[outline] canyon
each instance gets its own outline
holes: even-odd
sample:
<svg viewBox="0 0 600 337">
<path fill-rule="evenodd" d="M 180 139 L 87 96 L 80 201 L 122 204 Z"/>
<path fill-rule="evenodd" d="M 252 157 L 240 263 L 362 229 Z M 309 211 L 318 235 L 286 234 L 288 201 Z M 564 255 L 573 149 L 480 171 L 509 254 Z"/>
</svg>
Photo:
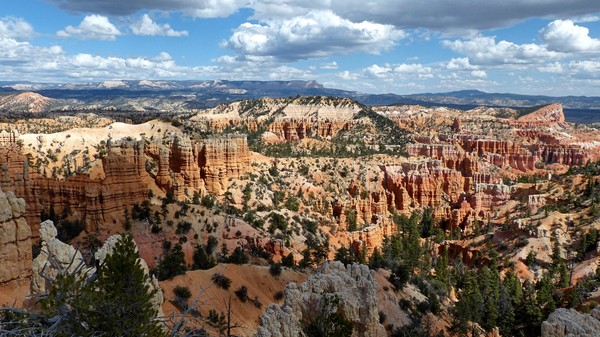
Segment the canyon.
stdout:
<svg viewBox="0 0 600 337">
<path fill-rule="evenodd" d="M 414 105 L 367 106 L 347 98 L 301 96 L 242 100 L 203 109 L 194 108 L 140 124 L 106 115 L 85 114 L 37 119 L 29 123 L 3 123 L 0 138 L 0 202 L 7 210 L 0 220 L 3 235 L 1 289 L 23 288 L 33 282 L 37 292 L 42 292 L 40 273 L 40 256 L 31 249 L 40 243 L 42 252 L 60 237 L 74 246 L 94 250 L 114 234 L 128 232 L 136 240 L 139 253 L 151 274 L 158 275 L 165 256 L 180 248 L 185 269 L 198 264 L 198 249 L 212 245 L 209 255 L 221 264 L 234 263 L 241 253 L 254 268 L 280 263 L 308 269 L 288 277 L 305 284 L 286 287 L 284 304 L 269 306 L 259 325 L 256 319 L 264 310 L 252 310 L 249 330 L 261 336 L 294 335 L 317 302 L 313 299 L 325 292 L 324 282 L 340 296 L 344 315 L 357 325 L 366 324 L 360 336 L 384 335 L 386 328 L 378 320 L 374 290 L 386 282 L 362 265 L 321 264 L 348 250 L 353 263 L 381 253 L 393 237 L 405 234 L 399 224 L 415 215 L 422 221 L 429 213 L 431 228 L 421 228 L 420 245 L 428 245 L 422 255 L 436 261 L 444 252 L 453 260 L 474 268 L 492 263 L 486 252 L 490 245 L 502 253 L 503 263 L 514 266 L 521 281 L 538 280 L 546 265 L 531 268 L 525 264 L 527 255 L 534 251 L 537 262 L 551 262 L 553 242 L 579 242 L 582 235 L 600 227 L 588 196 L 596 185 L 595 175 L 587 173 L 600 158 L 600 130 L 566 122 L 561 104 L 552 104 L 525 111 L 481 107 L 468 110 Z M 582 263 L 573 268 L 573 281 L 585 280 L 599 257 L 588 249 Z M 32 112 L 54 102 L 31 95 L 10 103 Z M 273 301 L 273 294 L 251 286 L 266 301 Z M 177 310 L 165 295 L 162 309 Z M 359 300 L 368 304 L 368 311 L 357 310 Z M 443 305 L 446 316 L 454 302 L 447 300 Z M 47 219 L 57 225 L 49 237 Z M 236 301 L 236 310 L 246 311 L 243 302 Z M 210 274 L 192 275 L 206 282 Z M 171 280 L 161 280 L 160 286 L 173 285 Z M 323 266 L 311 277 L 311 267 Z M 284 329 L 277 320 L 289 322 Z M 397 286 L 396 293 L 409 291 Z M 340 282 L 353 287 L 341 289 Z M 569 213 L 563 208 L 578 209 Z M 262 275 L 265 271 L 248 271 Z"/>
</svg>

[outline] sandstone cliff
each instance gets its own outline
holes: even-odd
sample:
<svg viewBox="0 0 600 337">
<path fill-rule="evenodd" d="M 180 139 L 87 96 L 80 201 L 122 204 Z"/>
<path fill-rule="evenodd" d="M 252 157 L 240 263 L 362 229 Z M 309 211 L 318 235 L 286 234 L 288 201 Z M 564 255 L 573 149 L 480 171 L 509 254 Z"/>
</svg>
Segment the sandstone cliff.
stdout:
<svg viewBox="0 0 600 337">
<path fill-rule="evenodd" d="M 200 192 L 202 196 L 207 192 L 219 195 L 227 189 L 229 178 L 238 178 L 250 169 L 250 154 L 247 141 L 245 136 L 231 135 L 196 139 L 192 140 L 186 136 L 179 135 L 160 143 L 151 143 L 147 146 L 146 154 L 158 162 L 158 170 L 154 178 L 157 185 L 166 192 L 172 190 L 176 198 L 191 198 L 194 192 Z"/>
<path fill-rule="evenodd" d="M 25 211 L 25 203 L 22 198 L 18 198 L 11 192 L 4 193 L 0 188 L 0 285 L 5 286 L 9 286 L 28 281 L 31 276 L 32 256 L 32 252 L 31 231 L 24 217 Z"/>
<path fill-rule="evenodd" d="M 377 306 L 376 283 L 373 271 L 369 270 L 367 266 L 356 264 L 345 267 L 338 261 L 324 263 L 318 271 L 299 286 L 292 282 L 286 287 L 284 304 L 280 306 L 275 304 L 270 305 L 263 316 L 261 316 L 257 337 L 296 337 L 303 336 L 302 329 L 303 322 L 314 320 L 319 313 L 318 309 L 327 294 L 336 294 L 339 299 L 338 311 L 354 325 L 353 337 L 386 336 L 385 328 L 380 324 Z"/>
</svg>

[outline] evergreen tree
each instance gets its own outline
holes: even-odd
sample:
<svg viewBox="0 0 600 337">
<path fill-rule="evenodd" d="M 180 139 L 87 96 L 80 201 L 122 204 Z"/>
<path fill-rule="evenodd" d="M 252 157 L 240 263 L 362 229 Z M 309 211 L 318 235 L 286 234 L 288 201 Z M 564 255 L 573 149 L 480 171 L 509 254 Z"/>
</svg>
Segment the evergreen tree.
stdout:
<svg viewBox="0 0 600 337">
<path fill-rule="evenodd" d="M 380 250 L 376 247 L 373 252 L 369 259 L 369 267 L 372 269 L 383 268 L 385 265 L 384 257 L 383 256 L 380 252 Z"/>
<path fill-rule="evenodd" d="M 480 323 L 482 321 L 483 313 L 483 298 L 478 285 L 474 272 L 467 272 L 465 275 L 464 287 L 462 291 L 460 299 L 456 305 L 454 316 L 455 320 L 454 325 L 456 329 L 464 334 L 467 330 L 470 322 Z"/>
<path fill-rule="evenodd" d="M 528 280 L 524 284 L 523 299 L 524 315 L 523 319 L 523 323 L 525 323 L 526 331 L 525 331 L 528 336 L 540 334 L 540 327 L 543 319 L 542 312 L 541 308 L 537 300 L 536 295 L 535 289 L 532 283 Z"/>
<path fill-rule="evenodd" d="M 216 262 L 213 256 L 208 254 L 205 249 L 202 245 L 196 245 L 195 250 L 193 256 L 193 268 L 196 269 L 206 270 L 211 268 L 215 266 Z"/>
<path fill-rule="evenodd" d="M 85 278 L 81 277 L 78 273 L 64 273 L 60 272 L 55 278 L 48 293 L 48 296 L 41 301 L 42 309 L 42 316 L 50 318 L 60 317 L 60 319 L 56 324 L 55 330 L 57 330 L 56 336 L 90 336 L 94 333 L 93 328 L 88 325 L 87 320 L 91 315 L 92 309 L 90 300 L 93 288 L 85 284 Z M 40 330 L 45 331 L 46 327 L 41 325 Z"/>
<path fill-rule="evenodd" d="M 354 260 L 353 258 L 354 254 L 352 254 L 350 249 L 346 248 L 346 246 L 341 246 L 336 252 L 334 259 L 343 263 L 344 265 L 351 264 Z"/>
<path fill-rule="evenodd" d="M 418 266 L 421 256 L 420 233 L 418 227 L 418 216 L 415 216 L 416 213 L 413 214 L 406 225 L 404 236 L 404 243 L 403 245 L 405 249 L 404 256 L 404 260 L 407 266 L 411 272 Z"/>
<path fill-rule="evenodd" d="M 499 283 L 496 275 L 486 266 L 480 272 L 481 286 L 484 302 L 484 314 L 483 325 L 486 330 L 489 330 L 497 326 L 498 318 Z"/>
<path fill-rule="evenodd" d="M 150 292 L 148 278 L 143 269 L 132 237 L 128 235 L 121 238 L 114 247 L 112 254 L 108 255 L 100 268 L 98 279 L 94 284 L 95 290 L 90 300 L 93 307 L 93 313 L 87 318 L 87 322 L 94 331 L 99 331 L 104 336 L 165 336 L 156 319 L 157 312 L 152 305 L 151 300 L 156 290 Z"/>
<path fill-rule="evenodd" d="M 158 274 L 157 276 L 159 280 L 165 280 L 185 273 L 187 269 L 185 263 L 185 256 L 181 244 L 177 244 L 177 245 L 168 251 L 166 253 L 157 268 Z"/>
<path fill-rule="evenodd" d="M 541 308 L 543 316 L 546 317 L 557 308 L 553 297 L 554 289 L 549 274 L 548 274 L 544 275 L 537 285 L 538 289 L 537 296 L 537 301 Z"/>
<path fill-rule="evenodd" d="M 516 316 L 515 308 L 508 289 L 506 285 L 502 284 L 499 295 L 498 308 L 499 317 L 498 318 L 498 325 L 500 332 L 502 336 L 510 336 L 514 335 L 514 328 Z"/>
<path fill-rule="evenodd" d="M 448 267 L 449 259 L 448 254 L 448 250 L 445 245 L 443 252 L 438 258 L 435 268 L 435 274 L 436 272 L 435 278 L 439 281 L 445 286 L 447 290 L 450 288 L 450 271 Z"/>
</svg>

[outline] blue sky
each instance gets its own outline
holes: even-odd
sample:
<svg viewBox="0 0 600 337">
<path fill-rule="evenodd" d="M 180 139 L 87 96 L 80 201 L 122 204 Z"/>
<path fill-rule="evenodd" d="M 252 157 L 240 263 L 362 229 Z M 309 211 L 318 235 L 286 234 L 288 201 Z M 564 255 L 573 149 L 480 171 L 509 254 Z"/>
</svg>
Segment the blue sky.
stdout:
<svg viewBox="0 0 600 337">
<path fill-rule="evenodd" d="M 167 80 L 253 79 L 258 80 L 315 80 L 329 87 L 373 93 L 395 93 L 402 94 L 472 89 L 495 92 L 555 95 L 600 95 L 600 0 L 515 0 L 493 1 L 471 0 L 173 0 L 2 0 L 0 4 L 0 81 L 67 82 L 86 82 L 124 79 Z"/>
</svg>

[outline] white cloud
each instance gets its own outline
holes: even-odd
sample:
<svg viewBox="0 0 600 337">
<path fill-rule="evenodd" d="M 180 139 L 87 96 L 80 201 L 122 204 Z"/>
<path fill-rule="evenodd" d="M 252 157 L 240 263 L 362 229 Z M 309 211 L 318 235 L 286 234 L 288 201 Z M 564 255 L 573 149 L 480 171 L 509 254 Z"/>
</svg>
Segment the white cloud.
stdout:
<svg viewBox="0 0 600 337">
<path fill-rule="evenodd" d="M 350 81 L 358 79 L 358 74 L 354 73 L 349 72 L 351 71 L 346 70 L 337 74 L 337 76 L 343 80 L 348 81 Z"/>
<path fill-rule="evenodd" d="M 481 78 L 485 78 L 487 77 L 487 73 L 485 71 L 481 70 L 474 70 L 470 72 L 473 77 Z"/>
<path fill-rule="evenodd" d="M 426 79 L 433 78 L 433 70 L 431 67 L 420 64 L 388 64 L 382 65 L 374 64 L 362 70 L 365 77 L 374 79 L 374 78 L 387 80 L 398 79 L 406 79 L 410 78 L 415 79 Z"/>
<path fill-rule="evenodd" d="M 470 70 L 477 69 L 477 67 L 470 64 L 469 59 L 468 57 L 465 57 L 461 58 L 453 58 L 447 63 L 446 68 L 446 69 L 451 70 Z"/>
<path fill-rule="evenodd" d="M 596 79 L 600 78 L 600 61 L 584 60 L 586 61 L 573 61 L 569 62 L 568 66 L 569 70 L 569 74 L 576 78 L 596 78 Z"/>
<path fill-rule="evenodd" d="M 467 40 L 442 41 L 443 45 L 456 52 L 467 56 L 470 64 L 477 65 L 500 65 L 523 64 L 537 63 L 552 59 L 560 58 L 562 54 L 548 50 L 544 47 L 536 44 L 517 44 L 503 40 L 499 42 L 495 42 L 495 37 L 477 36 L 471 39 Z"/>
<path fill-rule="evenodd" d="M 555 20 L 539 32 L 543 42 L 547 45 L 549 50 L 561 52 L 575 52 L 596 51 L 600 52 L 600 39 L 595 39 L 589 36 L 589 29 L 585 27 L 576 25 L 570 20 Z"/>
<path fill-rule="evenodd" d="M 320 69 L 329 70 L 334 70 L 339 68 L 339 66 L 337 62 L 336 61 L 332 61 L 332 62 L 320 65 Z"/>
<path fill-rule="evenodd" d="M 179 31 L 174 30 L 168 23 L 166 24 L 160 25 L 153 21 L 148 14 L 144 14 L 140 19 L 140 20 L 132 24 L 130 27 L 132 31 L 135 35 L 156 36 L 158 35 L 163 36 L 175 37 L 188 36 L 189 32 L 185 30 Z"/>
<path fill-rule="evenodd" d="M 18 39 L 26 39 L 31 37 L 35 34 L 32 26 L 26 21 L 21 18 L 8 17 L 0 18 L 0 36 Z"/>
<path fill-rule="evenodd" d="M 57 31 L 57 36 L 62 37 L 74 37 L 82 39 L 109 40 L 113 40 L 122 33 L 109 21 L 107 17 L 99 15 L 87 15 L 77 27 L 68 25 L 64 30 Z"/>
<path fill-rule="evenodd" d="M 555 63 L 550 63 L 540 67 L 537 69 L 541 72 L 553 73 L 557 73 L 558 74 L 563 73 L 564 69 L 561 63 L 557 62 L 553 62 Z"/>
<path fill-rule="evenodd" d="M 388 77 L 392 70 L 391 68 L 387 66 L 383 66 L 383 67 L 376 64 L 374 64 L 364 69 L 363 71 L 366 75 L 367 76 L 373 78 L 378 78 L 382 79 Z"/>
<path fill-rule="evenodd" d="M 427 77 L 433 72 L 431 67 L 424 66 L 421 64 L 398 64 L 393 67 L 393 71 L 397 74 L 408 75 L 417 75 L 420 77 Z"/>
<path fill-rule="evenodd" d="M 273 19 L 256 24 L 247 22 L 239 26 L 228 40 L 223 42 L 221 46 L 235 50 L 240 56 L 271 56 L 277 59 L 289 61 L 319 57 L 326 57 L 333 54 L 346 54 L 359 51 L 375 54 L 390 48 L 399 40 L 406 37 L 406 33 L 389 25 L 384 25 L 365 21 L 356 23 L 339 17 L 330 11 L 313 11 L 303 16 L 299 16 L 287 19 Z"/>
</svg>

